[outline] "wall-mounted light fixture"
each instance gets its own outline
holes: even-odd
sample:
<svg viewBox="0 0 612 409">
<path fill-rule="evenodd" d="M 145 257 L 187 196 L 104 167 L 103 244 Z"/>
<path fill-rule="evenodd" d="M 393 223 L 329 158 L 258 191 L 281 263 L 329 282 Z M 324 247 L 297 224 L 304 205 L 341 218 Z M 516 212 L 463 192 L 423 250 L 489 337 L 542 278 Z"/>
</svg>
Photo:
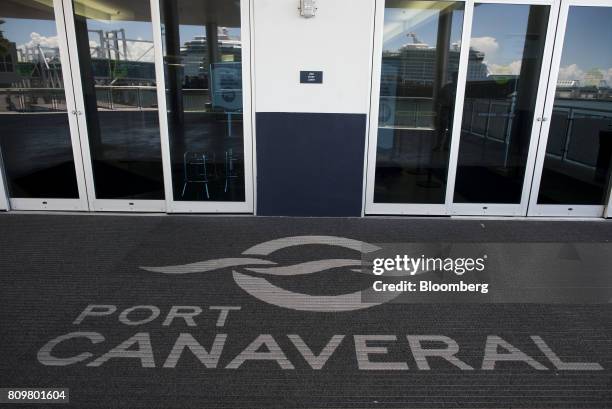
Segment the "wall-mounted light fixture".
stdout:
<svg viewBox="0 0 612 409">
<path fill-rule="evenodd" d="M 316 11 L 317 9 L 316 4 L 316 0 L 300 0 L 300 4 L 299 8 L 300 12 L 300 15 L 305 18 L 310 18 L 315 17 Z"/>
</svg>

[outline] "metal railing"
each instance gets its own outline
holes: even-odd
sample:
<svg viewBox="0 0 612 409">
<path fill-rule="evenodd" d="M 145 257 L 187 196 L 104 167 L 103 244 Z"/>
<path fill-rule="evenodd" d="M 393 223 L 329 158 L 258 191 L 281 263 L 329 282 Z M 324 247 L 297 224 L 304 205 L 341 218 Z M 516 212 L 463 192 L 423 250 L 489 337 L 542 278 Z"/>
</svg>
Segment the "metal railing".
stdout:
<svg viewBox="0 0 612 409">
<path fill-rule="evenodd" d="M 66 112 L 65 90 L 61 88 L 35 88 L 16 87 L 12 88 L 0 88 L 0 112 Z M 105 86 L 96 85 L 95 90 L 98 109 L 113 110 L 157 110 L 157 88 L 153 86 Z M 191 112 L 205 112 L 210 102 L 210 94 L 208 89 L 182 89 L 184 110 Z"/>
<path fill-rule="evenodd" d="M 65 92 L 63 88 L 0 88 L 0 112 L 61 112 L 66 111 L 66 107 Z"/>
</svg>

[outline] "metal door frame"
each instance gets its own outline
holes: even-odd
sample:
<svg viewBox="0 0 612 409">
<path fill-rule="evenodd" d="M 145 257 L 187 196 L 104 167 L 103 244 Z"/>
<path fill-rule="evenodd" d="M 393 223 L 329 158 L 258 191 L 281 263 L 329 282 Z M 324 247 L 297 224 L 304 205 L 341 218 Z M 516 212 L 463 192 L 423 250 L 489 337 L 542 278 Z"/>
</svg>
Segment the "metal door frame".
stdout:
<svg viewBox="0 0 612 409">
<path fill-rule="evenodd" d="M 166 212 L 166 203 L 165 199 L 155 200 L 125 199 L 97 199 L 95 189 L 95 184 L 88 131 L 83 89 L 77 45 L 73 4 L 72 0 L 61 0 L 63 4 L 67 30 L 69 49 L 74 52 L 70 59 L 75 96 L 81 147 L 83 160 L 84 177 L 87 183 L 87 192 L 89 200 L 89 210 L 93 211 L 128 212 Z M 151 8 L 152 24 L 152 36 L 155 37 L 153 11 Z M 154 56 L 157 65 L 157 59 L 161 57 L 155 47 Z M 158 90 L 160 86 L 157 70 L 156 73 L 156 81 Z M 158 103 L 158 110 L 161 110 L 161 104 Z M 160 125 L 160 145 L 161 141 L 161 123 Z"/>
<path fill-rule="evenodd" d="M 161 18 L 159 0 L 151 0 L 151 6 L 153 25 L 158 98 L 159 118 L 160 123 L 166 204 L 166 212 L 171 213 L 245 213 L 250 214 L 254 213 L 254 148 L 254 113 L 252 101 L 253 90 L 252 63 L 252 38 L 251 34 L 252 18 L 252 11 L 251 0 L 240 0 L 241 18 L 243 109 L 244 176 L 245 184 L 245 201 L 239 202 L 203 201 L 175 201 L 173 192 L 170 153 L 170 137 L 168 125 L 162 41 Z"/>
<path fill-rule="evenodd" d="M 376 0 L 372 88 L 371 96 L 368 153 L 366 180 L 365 214 L 455 215 L 492 216 L 526 216 L 531 187 L 541 122 L 535 119 L 540 117 L 544 107 L 544 100 L 547 83 L 546 78 L 550 69 L 560 0 L 454 0 L 464 2 L 464 11 L 457 88 L 449 157 L 445 204 L 395 203 L 374 203 L 374 189 L 378 132 L 378 123 L 383 40 L 385 0 Z M 471 35 L 475 4 L 497 4 L 548 5 L 550 9 L 546 38 L 543 54 L 543 61 L 534 112 L 534 118 L 520 204 L 472 203 L 466 204 L 454 203 L 454 195 L 459 149 L 468 66 Z"/>
<path fill-rule="evenodd" d="M 550 69 L 559 9 L 559 0 L 480 0 L 475 3 L 502 4 L 546 5 L 550 8 L 546 38 L 542 57 L 543 61 L 541 69 L 535 106 L 533 107 L 534 115 L 523 183 L 520 203 L 516 204 L 481 203 L 454 203 L 454 195 L 460 140 L 455 136 L 451 142 L 451 163 L 449 177 L 449 185 L 453 188 L 447 190 L 447 198 L 450 208 L 450 214 L 455 215 L 491 216 L 525 216 L 527 212 L 532 183 L 537 150 L 547 87 L 548 83 L 546 80 Z M 466 78 L 461 78 L 462 98 L 457 101 L 457 108 L 461 108 L 458 115 L 463 116 L 464 95 Z M 461 124 L 453 128 L 453 134 L 459 136 L 461 132 Z M 469 35 L 470 39 L 472 25 L 469 25 Z M 473 17 L 473 8 L 471 10 L 470 21 Z"/>
<path fill-rule="evenodd" d="M 67 29 L 64 17 L 64 11 L 62 7 L 62 0 L 53 0 L 54 15 L 56 26 L 62 71 L 67 112 L 72 150 L 76 173 L 76 179 L 79 195 L 79 199 L 43 198 L 11 198 L 8 186 L 8 180 L 5 180 L 6 186 L 6 193 L 9 199 L 10 208 L 14 210 L 54 210 L 77 211 L 87 211 L 89 208 L 88 202 L 86 181 L 83 173 L 83 165 L 78 126 L 76 115 L 77 110 L 74 98 L 74 94 L 68 44 L 67 39 Z"/>
<path fill-rule="evenodd" d="M 0 211 L 5 211 L 9 210 L 9 202 L 7 194 L 6 183 L 6 179 L 4 173 L 4 168 L 2 158 L 2 154 L 0 150 Z"/>
<path fill-rule="evenodd" d="M 542 205 L 537 203 L 545 158 L 548 139 L 555 98 L 557 83 L 560 67 L 570 7 L 574 6 L 597 7 L 612 7 L 612 3 L 608 0 L 561 0 L 557 31 L 548 85 L 546 100 L 543 117 L 548 119 L 542 123 L 533 182 L 532 192 L 529 205 L 528 216 L 574 217 L 590 217 L 599 218 L 604 217 L 604 211 L 606 217 L 612 217 L 610 210 L 610 203 L 607 205 Z"/>
</svg>

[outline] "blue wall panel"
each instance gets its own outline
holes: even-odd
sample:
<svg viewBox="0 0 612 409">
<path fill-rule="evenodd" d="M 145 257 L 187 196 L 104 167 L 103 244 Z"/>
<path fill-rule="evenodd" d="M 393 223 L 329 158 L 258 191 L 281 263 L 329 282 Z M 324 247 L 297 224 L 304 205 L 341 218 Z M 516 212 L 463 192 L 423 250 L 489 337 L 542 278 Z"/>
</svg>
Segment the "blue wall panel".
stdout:
<svg viewBox="0 0 612 409">
<path fill-rule="evenodd" d="M 257 178 L 257 215 L 273 216 L 361 216 L 364 169 L 364 156 L 366 129 L 366 114 L 306 113 L 283 113 L 267 112 L 256 114 Z"/>
</svg>

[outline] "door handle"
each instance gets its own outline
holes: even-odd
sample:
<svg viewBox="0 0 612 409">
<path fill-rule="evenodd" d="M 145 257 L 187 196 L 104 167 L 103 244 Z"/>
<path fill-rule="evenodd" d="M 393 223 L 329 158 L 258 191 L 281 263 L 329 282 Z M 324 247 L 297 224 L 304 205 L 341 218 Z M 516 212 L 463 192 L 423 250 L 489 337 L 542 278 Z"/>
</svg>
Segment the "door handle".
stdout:
<svg viewBox="0 0 612 409">
<path fill-rule="evenodd" d="M 539 122 L 544 122 L 548 121 L 548 118 L 544 117 L 538 117 L 537 120 Z"/>
</svg>

